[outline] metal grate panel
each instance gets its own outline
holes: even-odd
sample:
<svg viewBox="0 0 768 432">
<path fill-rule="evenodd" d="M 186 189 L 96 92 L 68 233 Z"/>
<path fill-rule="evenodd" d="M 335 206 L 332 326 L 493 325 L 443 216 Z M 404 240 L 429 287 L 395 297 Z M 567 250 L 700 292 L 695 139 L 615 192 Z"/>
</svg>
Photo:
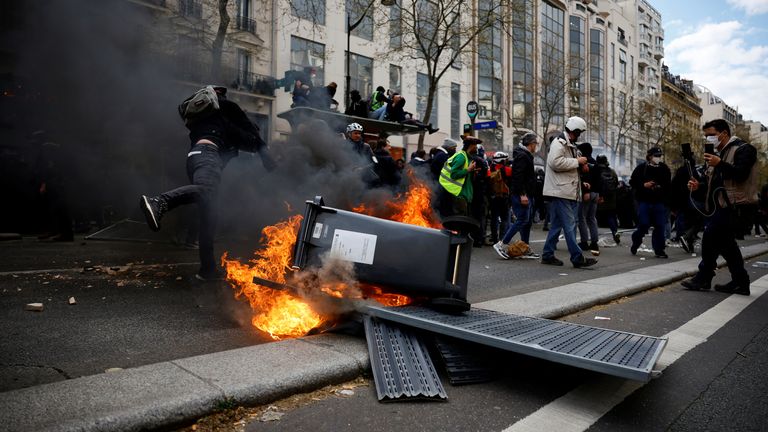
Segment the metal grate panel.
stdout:
<svg viewBox="0 0 768 432">
<path fill-rule="evenodd" d="M 539 318 L 521 316 L 474 308 L 460 315 L 449 315 L 419 306 L 391 307 L 368 306 L 367 311 L 370 315 L 409 326 L 555 362 L 639 381 L 650 381 L 653 368 L 666 344 L 666 339 Z"/>
<path fill-rule="evenodd" d="M 447 396 L 426 348 L 425 344 L 413 332 L 366 315 L 364 322 L 367 343 L 378 397 L 379 401 L 388 401 L 405 398 L 445 400 Z"/>
<path fill-rule="evenodd" d="M 434 341 L 436 350 L 438 351 L 449 380 L 452 385 L 460 385 L 487 382 L 493 379 L 493 368 L 490 359 L 495 357 L 487 352 L 491 350 L 491 348 L 444 336 L 437 336 Z"/>
</svg>

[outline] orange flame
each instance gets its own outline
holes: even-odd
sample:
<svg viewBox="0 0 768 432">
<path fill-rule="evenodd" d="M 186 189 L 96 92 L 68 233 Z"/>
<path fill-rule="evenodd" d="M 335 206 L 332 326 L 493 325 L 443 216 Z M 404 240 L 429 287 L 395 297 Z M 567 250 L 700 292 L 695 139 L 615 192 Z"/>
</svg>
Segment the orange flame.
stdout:
<svg viewBox="0 0 768 432">
<path fill-rule="evenodd" d="M 228 281 L 232 283 L 236 292 L 234 297 L 247 299 L 254 313 L 251 322 L 253 326 L 267 333 L 275 340 L 306 335 L 310 330 L 324 324 L 334 317 L 321 315 L 294 291 L 273 289 L 252 282 L 255 277 L 286 284 L 286 276 L 291 269 L 292 253 L 302 218 L 299 214 L 286 220 L 264 228 L 260 242 L 262 247 L 254 252 L 254 257 L 246 264 L 228 258 L 227 252 L 222 257 L 222 264 L 226 269 Z M 431 193 L 426 183 L 410 173 L 411 186 L 405 194 L 396 196 L 393 202 L 388 203 L 389 219 L 426 227 L 439 227 L 439 223 L 431 207 L 430 199 Z M 410 304 L 413 300 L 408 296 L 384 292 L 379 286 L 350 287 L 348 283 L 333 281 L 317 281 L 314 290 L 324 293 L 327 297 L 341 299 L 372 299 L 386 306 L 396 306 Z M 354 211 L 370 215 L 373 211 L 360 204 Z"/>
</svg>

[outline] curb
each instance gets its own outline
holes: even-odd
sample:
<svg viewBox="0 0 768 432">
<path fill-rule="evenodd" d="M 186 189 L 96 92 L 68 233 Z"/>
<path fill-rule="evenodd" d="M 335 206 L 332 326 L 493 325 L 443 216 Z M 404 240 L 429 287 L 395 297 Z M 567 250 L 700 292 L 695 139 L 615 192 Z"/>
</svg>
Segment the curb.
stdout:
<svg viewBox="0 0 768 432">
<path fill-rule="evenodd" d="M 267 403 L 291 395 L 350 380 L 370 370 L 366 341 L 357 337 L 327 334 L 288 340 L 165 362 L 0 393 L 0 423 L 9 431 L 125 431 L 165 428 L 180 425 L 232 405 L 255 405 Z M 545 318 L 556 318 L 622 297 L 670 283 L 695 274 L 699 258 L 691 258 L 683 261 L 651 266 L 629 272 L 516 296 L 479 303 L 472 306 L 503 312 Z M 741 248 L 745 260 L 768 253 L 768 242 Z M 725 265 L 721 258 L 717 265 Z"/>
</svg>

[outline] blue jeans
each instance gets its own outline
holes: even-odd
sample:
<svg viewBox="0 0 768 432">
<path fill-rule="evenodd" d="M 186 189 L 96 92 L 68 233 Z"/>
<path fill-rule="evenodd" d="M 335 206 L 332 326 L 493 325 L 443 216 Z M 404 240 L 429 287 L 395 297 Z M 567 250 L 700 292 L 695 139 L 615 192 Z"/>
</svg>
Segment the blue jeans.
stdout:
<svg viewBox="0 0 768 432">
<path fill-rule="evenodd" d="M 665 234 L 667 213 L 667 209 L 665 205 L 661 203 L 638 202 L 638 224 L 636 229 L 632 235 L 632 244 L 638 246 L 642 243 L 642 239 L 648 232 L 651 225 L 654 229 L 652 235 L 652 245 L 654 252 L 659 253 L 665 251 Z"/>
<path fill-rule="evenodd" d="M 514 223 L 510 225 L 503 237 L 501 241 L 505 244 L 509 244 L 513 236 L 519 232 L 521 240 L 529 245 L 530 241 L 530 232 L 533 220 L 533 216 L 534 202 L 533 198 L 529 198 L 529 202 L 527 206 L 522 205 L 520 198 L 520 196 L 512 194 L 510 198 L 511 202 L 511 207 L 516 219 Z"/>
<path fill-rule="evenodd" d="M 373 119 L 382 120 L 382 122 L 385 118 L 386 112 L 386 104 L 375 110 L 369 113 L 369 118 Z"/>
<path fill-rule="evenodd" d="M 576 238 L 576 217 L 578 206 L 578 201 L 552 197 L 549 208 L 550 224 L 550 229 L 547 236 L 542 253 L 542 259 L 546 259 L 553 258 L 555 250 L 561 230 L 563 231 L 570 256 L 571 263 L 579 263 L 583 261 L 582 251 L 578 245 Z"/>
<path fill-rule="evenodd" d="M 214 206 L 223 168 L 225 164 L 215 146 L 204 144 L 193 145 L 188 154 L 186 167 L 189 179 L 192 184 L 183 186 L 164 193 L 159 196 L 168 203 L 168 211 L 180 205 L 198 203 L 199 221 L 199 254 L 201 265 L 200 274 L 209 274 L 218 268 L 213 247 L 217 219 L 216 210 Z"/>
</svg>

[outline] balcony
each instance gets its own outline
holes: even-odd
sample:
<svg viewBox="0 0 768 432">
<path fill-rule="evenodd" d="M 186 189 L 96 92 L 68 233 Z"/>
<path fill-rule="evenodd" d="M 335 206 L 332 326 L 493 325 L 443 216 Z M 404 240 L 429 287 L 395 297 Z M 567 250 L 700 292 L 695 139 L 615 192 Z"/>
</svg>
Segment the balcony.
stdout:
<svg viewBox="0 0 768 432">
<path fill-rule="evenodd" d="M 256 35 L 256 21 L 248 17 L 238 15 L 236 18 L 235 25 L 237 30 L 244 31 Z"/>
<path fill-rule="evenodd" d="M 202 19 L 202 4 L 200 0 L 179 0 L 179 14 L 184 17 L 198 19 Z"/>
<path fill-rule="evenodd" d="M 650 53 L 648 52 L 644 52 L 642 53 L 641 53 L 638 60 L 638 64 L 641 65 L 652 65 L 652 57 Z"/>
<path fill-rule="evenodd" d="M 663 45 L 659 44 L 658 43 L 655 47 L 654 58 L 659 59 L 663 57 L 664 57 L 664 49 Z"/>
<path fill-rule="evenodd" d="M 211 79 L 210 74 L 211 66 L 209 62 L 202 61 L 180 56 L 177 56 L 174 60 L 174 75 L 178 80 L 188 81 L 202 85 L 210 84 L 212 82 L 218 82 L 230 88 L 245 91 L 253 94 L 271 97 L 275 96 L 275 79 L 272 77 L 240 70 L 234 67 L 222 66 L 219 79 Z"/>
</svg>

